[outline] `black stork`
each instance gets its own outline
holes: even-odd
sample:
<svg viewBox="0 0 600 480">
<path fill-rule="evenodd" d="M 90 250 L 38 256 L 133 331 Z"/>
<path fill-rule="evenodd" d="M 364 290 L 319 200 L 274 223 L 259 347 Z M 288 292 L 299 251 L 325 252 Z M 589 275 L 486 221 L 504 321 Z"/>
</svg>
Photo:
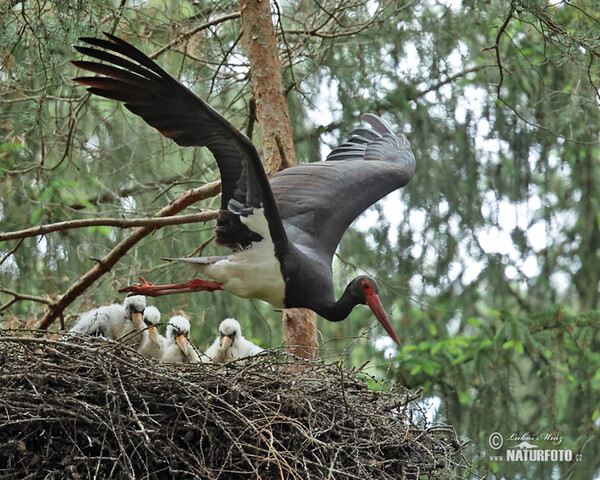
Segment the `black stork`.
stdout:
<svg viewBox="0 0 600 480">
<path fill-rule="evenodd" d="M 115 36 L 105 33 L 107 39 L 83 38 L 79 40 L 97 48 L 76 46 L 78 52 L 103 62 L 73 61 L 74 66 L 103 76 L 75 78 L 76 82 L 87 86 L 90 93 L 126 103 L 125 107 L 181 146 L 206 146 L 214 155 L 221 175 L 222 189 L 221 205 L 216 230 L 216 244 L 231 248 L 233 254 L 226 256 L 168 259 L 188 263 L 214 281 L 197 280 L 169 285 L 153 285 L 140 278 L 142 282 L 119 290 L 150 296 L 197 291 L 226 290 L 240 297 L 261 299 L 279 308 L 308 308 L 330 321 L 337 322 L 345 319 L 357 304 L 368 305 L 389 335 L 399 343 L 379 299 L 376 281 L 367 276 L 359 276 L 350 282 L 342 296 L 336 302 L 332 277 L 332 259 L 343 233 L 357 216 L 387 194 L 407 184 L 414 174 L 415 158 L 403 133 L 396 135 L 385 121 L 373 114 L 365 114 L 360 117 L 374 128 L 360 128 L 352 132 L 350 139 L 332 151 L 324 161 L 302 164 L 284 170 L 268 178 L 256 149 L 252 142 L 214 109 L 171 76 L 138 49 Z"/>
</svg>

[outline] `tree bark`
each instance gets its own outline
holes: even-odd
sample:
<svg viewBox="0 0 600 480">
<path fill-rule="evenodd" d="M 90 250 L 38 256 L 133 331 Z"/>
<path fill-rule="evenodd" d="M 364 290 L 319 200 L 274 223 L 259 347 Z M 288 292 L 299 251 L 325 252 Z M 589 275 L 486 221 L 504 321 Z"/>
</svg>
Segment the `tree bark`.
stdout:
<svg viewBox="0 0 600 480">
<path fill-rule="evenodd" d="M 259 124 L 264 158 L 267 173 L 271 175 L 296 163 L 288 106 L 282 79 L 282 69 L 275 32 L 271 17 L 271 8 L 269 0 L 238 0 L 241 9 L 242 29 L 242 44 L 247 54 L 250 65 L 253 94 L 256 105 L 256 113 Z M 288 352 L 304 358 L 314 358 L 318 356 L 318 339 L 315 313 L 307 309 L 285 309 L 283 316 L 283 327 Z"/>
</svg>

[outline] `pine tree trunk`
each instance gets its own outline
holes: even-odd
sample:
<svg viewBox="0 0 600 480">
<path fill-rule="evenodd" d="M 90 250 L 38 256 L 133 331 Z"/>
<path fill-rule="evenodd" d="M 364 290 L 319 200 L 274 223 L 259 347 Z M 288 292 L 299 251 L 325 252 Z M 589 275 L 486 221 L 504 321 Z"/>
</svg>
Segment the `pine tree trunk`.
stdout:
<svg viewBox="0 0 600 480">
<path fill-rule="evenodd" d="M 256 104 L 256 113 L 259 124 L 263 152 L 267 173 L 271 175 L 285 168 L 296 164 L 294 146 L 286 96 L 282 80 L 282 68 L 278 53 L 277 42 L 271 16 L 270 0 L 239 0 L 242 16 L 242 44 L 249 59 L 254 99 Z M 306 358 L 318 357 L 318 338 L 316 324 L 316 314 L 308 309 L 286 309 L 283 315 L 284 334 L 288 352 Z"/>
</svg>

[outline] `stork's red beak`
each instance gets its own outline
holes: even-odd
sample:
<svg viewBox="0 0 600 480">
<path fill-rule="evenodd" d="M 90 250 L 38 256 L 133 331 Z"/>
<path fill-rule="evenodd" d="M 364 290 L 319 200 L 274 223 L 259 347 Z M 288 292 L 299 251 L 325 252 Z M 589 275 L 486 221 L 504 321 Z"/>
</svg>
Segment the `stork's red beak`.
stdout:
<svg viewBox="0 0 600 480">
<path fill-rule="evenodd" d="M 400 343 L 394 331 L 377 294 L 373 292 L 366 295 L 366 304 L 370 307 L 374 314 L 386 331 L 395 342 L 399 345 Z"/>
</svg>

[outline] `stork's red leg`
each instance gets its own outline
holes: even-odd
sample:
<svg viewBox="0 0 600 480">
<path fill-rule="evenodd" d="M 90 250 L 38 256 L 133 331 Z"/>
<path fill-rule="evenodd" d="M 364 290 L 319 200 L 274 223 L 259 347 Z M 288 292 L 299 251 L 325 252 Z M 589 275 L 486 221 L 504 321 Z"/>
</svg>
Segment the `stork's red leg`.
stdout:
<svg viewBox="0 0 600 480">
<path fill-rule="evenodd" d="M 182 293 L 186 293 L 200 291 L 208 291 L 223 290 L 221 283 L 213 281 L 207 281 L 198 279 L 194 279 L 188 282 L 174 284 L 160 285 L 155 285 L 146 281 L 143 277 L 140 276 L 141 283 L 128 286 L 117 290 L 121 293 L 125 293 L 124 292 L 154 297 L 171 294 Z"/>
</svg>

